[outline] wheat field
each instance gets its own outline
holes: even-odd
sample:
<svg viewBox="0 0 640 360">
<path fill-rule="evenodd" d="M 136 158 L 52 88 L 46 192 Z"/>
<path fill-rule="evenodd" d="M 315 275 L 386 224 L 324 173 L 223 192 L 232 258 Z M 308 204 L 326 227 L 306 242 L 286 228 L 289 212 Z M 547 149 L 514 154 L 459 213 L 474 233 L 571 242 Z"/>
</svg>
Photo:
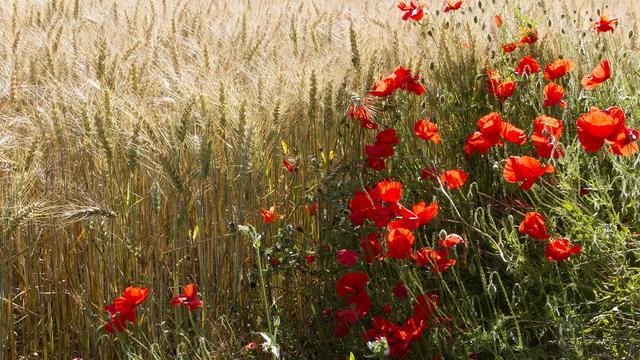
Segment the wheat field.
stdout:
<svg viewBox="0 0 640 360">
<path fill-rule="evenodd" d="M 370 1 L 130 0 L 13 0 L 0 3 L 0 198 L 2 231 L 0 277 L 0 359 L 82 359 L 259 358 L 271 356 L 243 348 L 268 327 L 278 327 L 281 356 L 285 358 L 335 358 L 337 349 L 323 315 L 335 287 L 329 245 L 341 235 L 335 231 L 344 212 L 334 195 L 362 179 L 347 173 L 361 157 L 363 141 L 371 136 L 357 130 L 346 112 L 349 104 L 397 66 L 412 68 L 423 75 L 426 93 L 420 100 L 408 101 L 404 110 L 436 117 L 462 142 L 468 129 L 459 124 L 480 109 L 471 104 L 479 73 L 499 61 L 502 32 L 493 25 L 493 17 L 500 14 L 508 25 L 527 18 L 536 23 L 543 46 L 534 51 L 549 60 L 563 54 L 574 59 L 583 74 L 604 54 L 616 63 L 615 85 L 602 98 L 619 99 L 638 115 L 638 8 L 636 2 L 468 0 L 456 14 L 444 14 L 440 2 L 429 4 L 425 21 L 419 25 L 402 21 L 395 2 L 383 0 Z M 116 337 L 103 331 L 104 307 L 129 284 L 151 289 L 134 330 Z M 171 309 L 168 302 L 181 285 L 197 282 L 205 307 L 194 314 Z M 640 302 L 629 283 L 639 282 L 637 258 L 618 268 L 630 282 L 612 284 L 631 305 Z M 590 31 L 589 25 L 602 11 L 620 18 L 620 27 L 605 40 Z M 630 342 L 618 346 L 638 346 L 638 326 L 637 308 L 623 320 L 625 330 L 597 335 L 605 338 L 625 335 Z M 296 259 L 262 271 L 274 254 L 283 259 L 310 253 L 318 255 L 315 269 L 307 271 Z M 242 225 L 254 225 L 262 235 L 263 259 L 258 264 L 252 242 L 237 229 Z M 272 206 L 287 219 L 287 226 L 277 227 L 261 223 L 259 209 Z M 597 349 L 581 355 L 605 358 L 615 353 Z M 312 203 L 319 203 L 319 216 L 309 217 L 304 210 Z M 296 166 L 295 177 L 281 167 L 284 158 Z M 446 157 L 454 148 L 446 147 L 436 154 L 422 148 L 430 156 Z M 637 161 L 625 165 L 631 175 L 639 165 Z M 575 335 L 576 344 L 595 340 Z M 639 225 L 634 219 L 627 223 L 631 232 Z M 277 323 L 262 311 L 278 313 Z M 640 189 L 631 176 L 629 188 Z M 387 119 L 402 123 L 401 114 Z"/>
</svg>

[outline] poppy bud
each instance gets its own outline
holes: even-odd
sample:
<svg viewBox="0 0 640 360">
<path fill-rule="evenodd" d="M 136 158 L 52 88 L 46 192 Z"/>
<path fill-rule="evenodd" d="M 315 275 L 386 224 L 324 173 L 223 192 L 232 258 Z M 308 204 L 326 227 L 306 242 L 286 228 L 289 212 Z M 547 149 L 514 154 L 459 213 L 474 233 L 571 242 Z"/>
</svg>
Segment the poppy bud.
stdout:
<svg viewBox="0 0 640 360">
<path fill-rule="evenodd" d="M 514 226 L 514 220 L 513 215 L 509 214 L 511 215 L 508 215 L 508 218 L 509 228 L 513 228 Z"/>
<path fill-rule="evenodd" d="M 488 284 L 487 288 L 487 292 L 489 295 L 489 296 L 493 298 L 496 295 L 497 291 L 496 287 L 492 282 Z"/>
<path fill-rule="evenodd" d="M 443 229 L 439 232 L 439 239 L 444 241 L 447 236 L 447 232 Z"/>
</svg>

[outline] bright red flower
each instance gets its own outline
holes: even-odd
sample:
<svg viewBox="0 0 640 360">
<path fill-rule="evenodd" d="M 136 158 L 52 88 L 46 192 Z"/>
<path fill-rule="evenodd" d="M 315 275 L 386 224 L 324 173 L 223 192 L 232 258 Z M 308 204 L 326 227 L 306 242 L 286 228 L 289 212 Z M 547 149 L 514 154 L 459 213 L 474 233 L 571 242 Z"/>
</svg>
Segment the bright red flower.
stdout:
<svg viewBox="0 0 640 360">
<path fill-rule="evenodd" d="M 461 6 L 463 2 L 462 0 L 447 0 L 447 5 L 444 10 L 445 13 L 450 11 L 454 11 L 459 9 Z"/>
<path fill-rule="evenodd" d="M 170 302 L 171 306 L 175 307 L 179 305 L 184 305 L 189 308 L 190 311 L 193 311 L 203 306 L 203 301 L 198 298 L 198 287 L 194 284 L 189 284 L 184 287 L 182 293 L 173 297 Z"/>
<path fill-rule="evenodd" d="M 625 126 L 616 136 L 614 141 L 611 145 L 611 151 L 615 154 L 621 156 L 629 156 L 634 154 L 638 152 L 639 148 L 637 142 L 640 137 L 640 135 L 638 131 Z"/>
<path fill-rule="evenodd" d="M 605 59 L 588 75 L 583 78 L 581 82 L 582 86 L 587 90 L 592 90 L 596 88 L 605 81 L 609 79 L 611 74 L 609 62 Z"/>
<path fill-rule="evenodd" d="M 348 110 L 348 114 L 351 119 L 356 120 L 360 123 L 363 128 L 371 130 L 377 129 L 377 124 L 373 120 L 373 112 L 369 108 L 370 97 L 366 97 L 359 103 L 355 103 L 350 104 Z"/>
<path fill-rule="evenodd" d="M 421 170 L 421 179 L 424 180 L 430 179 L 431 180 L 436 180 L 438 177 L 438 171 L 436 167 L 426 167 Z"/>
<path fill-rule="evenodd" d="M 566 59 L 560 59 L 546 65 L 544 72 L 544 78 L 549 81 L 559 78 L 574 70 L 576 65 L 570 60 Z"/>
<path fill-rule="evenodd" d="M 448 255 L 448 249 L 444 248 L 436 250 L 434 249 L 424 247 L 416 251 L 416 262 L 419 267 L 423 267 L 426 265 L 431 265 L 432 272 L 442 272 L 449 268 L 450 266 L 455 265 L 456 261 L 455 259 L 447 259 Z"/>
<path fill-rule="evenodd" d="M 375 260 L 379 258 L 382 251 L 382 247 L 379 241 L 380 234 L 376 232 L 370 233 L 367 237 L 360 240 L 360 246 L 365 256 L 365 260 L 368 264 L 372 264 Z"/>
<path fill-rule="evenodd" d="M 263 222 L 264 223 L 272 223 L 274 222 L 276 217 L 275 214 L 275 207 L 271 206 L 268 210 L 263 208 L 260 211 L 260 215 L 262 216 Z"/>
<path fill-rule="evenodd" d="M 435 201 L 428 205 L 424 202 L 420 202 L 412 206 L 412 210 L 418 218 L 419 225 L 425 225 L 432 221 L 438 213 L 439 208 L 437 203 Z"/>
<path fill-rule="evenodd" d="M 538 41 L 538 32 L 535 30 L 529 30 L 528 32 L 523 35 L 520 41 L 520 44 L 527 44 L 531 45 Z"/>
<path fill-rule="evenodd" d="M 532 75 L 532 74 L 540 72 L 540 66 L 533 57 L 529 56 L 524 56 L 520 61 L 514 71 L 517 74 L 521 76 L 527 75 L 528 76 Z"/>
<path fill-rule="evenodd" d="M 383 97 L 390 95 L 397 89 L 402 89 L 416 94 L 417 95 L 422 95 L 426 89 L 418 82 L 421 77 L 414 75 L 412 75 L 409 70 L 405 69 L 402 67 L 398 67 L 393 73 L 374 85 L 370 93 L 372 96 Z"/>
<path fill-rule="evenodd" d="M 610 18 L 606 16 L 601 16 L 599 20 L 600 21 L 596 21 L 591 24 L 591 28 L 595 29 L 598 33 L 611 32 L 613 33 L 615 28 L 618 24 L 618 18 Z"/>
<path fill-rule="evenodd" d="M 515 42 L 511 43 L 506 43 L 502 45 L 502 49 L 504 53 L 510 53 L 514 51 L 518 48 L 519 44 Z"/>
<path fill-rule="evenodd" d="M 451 248 L 456 245 L 458 245 L 464 243 L 464 239 L 459 235 L 454 233 L 447 235 L 444 240 L 440 240 L 439 243 L 441 247 L 450 248 Z"/>
<path fill-rule="evenodd" d="M 291 174 L 295 174 L 297 170 L 296 169 L 287 159 L 284 159 L 283 162 L 283 167 L 285 167 Z"/>
<path fill-rule="evenodd" d="M 507 121 L 502 122 L 501 136 L 504 140 L 520 145 L 526 144 L 527 135 L 523 130 L 516 127 Z"/>
<path fill-rule="evenodd" d="M 394 154 L 393 145 L 383 142 L 377 141 L 372 145 L 365 145 L 365 154 L 369 157 L 374 157 L 383 158 L 390 157 Z"/>
<path fill-rule="evenodd" d="M 508 98 L 512 96 L 515 91 L 516 87 L 516 85 L 514 81 L 510 81 L 508 82 L 502 83 L 498 85 L 495 91 L 495 94 L 499 101 L 503 102 L 507 100 Z"/>
<path fill-rule="evenodd" d="M 466 139 L 465 146 L 465 152 L 468 157 L 475 152 L 482 154 L 486 153 L 491 147 L 499 143 L 500 143 L 500 136 L 496 135 L 485 134 L 479 131 L 476 131 Z"/>
<path fill-rule="evenodd" d="M 339 279 L 336 284 L 336 291 L 339 297 L 348 298 L 354 296 L 363 291 L 365 291 L 365 288 L 369 280 L 368 276 L 363 272 L 348 272 Z"/>
<path fill-rule="evenodd" d="M 432 141 L 436 144 L 440 143 L 441 139 L 437 124 L 427 120 L 422 119 L 416 122 L 414 126 L 414 133 L 420 138 L 426 141 Z"/>
<path fill-rule="evenodd" d="M 627 127 L 625 123 L 625 115 L 623 110 L 618 107 L 614 107 L 604 110 L 593 107 L 588 113 L 582 115 L 576 122 L 579 140 L 586 152 L 598 152 L 606 142 L 613 144 L 611 150 L 618 155 L 626 156 L 634 154 L 638 151 L 637 141 L 638 137 L 637 131 Z"/>
<path fill-rule="evenodd" d="M 563 99 L 565 92 L 563 87 L 555 83 L 551 82 L 545 86 L 544 91 L 545 98 L 543 106 L 548 107 L 559 105 L 562 109 L 566 109 L 567 103 Z"/>
<path fill-rule="evenodd" d="M 392 290 L 393 295 L 399 299 L 404 299 L 408 297 L 409 291 L 404 282 L 400 281 L 398 281 L 395 286 Z"/>
<path fill-rule="evenodd" d="M 387 129 L 380 131 L 376 136 L 377 141 L 388 144 L 393 146 L 394 145 L 398 144 L 399 140 L 398 141 L 396 130 L 392 128 L 387 128 Z"/>
<path fill-rule="evenodd" d="M 447 185 L 450 190 L 456 189 L 464 185 L 468 178 L 469 174 L 462 170 L 457 169 L 455 170 L 450 170 L 446 171 L 442 174 L 440 179 L 442 183 Z"/>
<path fill-rule="evenodd" d="M 402 183 L 398 182 L 388 181 L 381 181 L 377 184 L 375 189 L 379 199 L 385 202 L 393 203 L 397 203 L 401 199 L 402 195 Z"/>
<path fill-rule="evenodd" d="M 314 261 L 315 263 L 315 259 L 316 259 L 314 255 L 308 255 L 304 256 L 305 261 L 309 264 L 313 263 Z"/>
<path fill-rule="evenodd" d="M 415 236 L 410 230 L 402 228 L 396 228 L 389 231 L 387 235 L 387 252 L 385 257 L 389 258 L 398 259 L 403 259 L 411 257 L 413 253 L 413 245 L 415 240 Z"/>
<path fill-rule="evenodd" d="M 375 170 L 381 170 L 385 168 L 385 162 L 383 158 L 375 157 L 368 157 L 367 160 L 367 166 L 372 169 Z"/>
<path fill-rule="evenodd" d="M 337 259 L 340 264 L 348 268 L 352 266 L 356 263 L 358 259 L 358 255 L 355 251 L 351 250 L 342 249 L 337 252 Z"/>
<path fill-rule="evenodd" d="M 523 221 L 519 226 L 519 232 L 522 234 L 526 234 L 535 239 L 542 240 L 548 239 L 551 236 L 547 234 L 547 229 L 544 218 L 542 215 L 536 212 L 527 212 L 524 217 Z"/>
<path fill-rule="evenodd" d="M 502 128 L 502 123 L 503 119 L 501 118 L 500 114 L 496 112 L 492 112 L 480 118 L 477 123 L 477 126 L 480 132 L 484 134 L 493 135 L 500 135 Z"/>
<path fill-rule="evenodd" d="M 562 150 L 557 146 L 557 142 L 561 136 L 563 131 L 563 125 L 562 121 L 556 119 L 545 115 L 543 115 L 536 118 L 533 123 L 534 131 L 531 137 L 531 139 L 536 150 L 537 155 L 543 158 L 549 158 L 553 155 L 554 159 L 565 155 Z"/>
<path fill-rule="evenodd" d="M 140 305 L 146 298 L 149 292 L 148 288 L 127 287 L 121 296 L 115 299 L 113 303 L 105 306 L 104 310 L 110 314 L 110 320 L 105 324 L 104 329 L 106 332 L 113 333 L 116 331 L 121 332 L 126 328 L 127 322 L 134 323 L 136 322 L 136 307 Z"/>
<path fill-rule="evenodd" d="M 495 15 L 494 17 L 494 21 L 497 27 L 500 28 L 503 26 L 503 20 L 501 16 L 502 15 Z"/>
<path fill-rule="evenodd" d="M 516 157 L 518 156 L 512 156 L 508 158 L 503 171 L 503 178 L 510 183 L 517 183 L 522 181 L 520 188 L 526 191 L 530 189 L 537 179 L 546 173 L 552 173 L 555 171 L 554 167 L 550 164 L 543 166 L 541 164 L 537 159 L 527 156 Z"/>
<path fill-rule="evenodd" d="M 545 252 L 548 260 L 553 261 L 560 262 L 567 259 L 573 254 L 577 255 L 581 253 L 581 248 L 578 244 L 572 246 L 568 239 L 561 238 L 550 241 L 546 246 Z"/>
<path fill-rule="evenodd" d="M 424 4 L 419 0 L 418 5 L 414 4 L 411 0 L 409 4 L 402 2 L 398 3 L 398 8 L 406 13 L 402 16 L 402 20 L 408 20 L 410 19 L 416 21 L 420 21 L 424 16 Z"/>
</svg>

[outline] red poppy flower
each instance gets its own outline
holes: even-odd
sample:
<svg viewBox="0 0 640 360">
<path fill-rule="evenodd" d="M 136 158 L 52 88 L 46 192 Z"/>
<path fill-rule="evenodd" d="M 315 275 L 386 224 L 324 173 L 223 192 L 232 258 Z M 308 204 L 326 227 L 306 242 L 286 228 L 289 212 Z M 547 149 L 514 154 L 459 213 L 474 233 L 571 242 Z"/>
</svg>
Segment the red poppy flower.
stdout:
<svg viewBox="0 0 640 360">
<path fill-rule="evenodd" d="M 543 106 L 548 107 L 559 105 L 562 109 L 566 109 L 567 103 L 563 99 L 565 92 L 563 87 L 555 83 L 551 82 L 545 86 L 544 91 L 545 98 Z"/>
<path fill-rule="evenodd" d="M 544 78 L 549 81 L 559 78 L 574 70 L 576 65 L 570 60 L 566 59 L 560 59 L 546 65 L 544 72 Z"/>
<path fill-rule="evenodd" d="M 605 81 L 610 78 L 611 71 L 609 63 L 607 59 L 605 59 L 588 75 L 583 78 L 581 82 L 582 86 L 587 90 L 592 90 L 596 88 Z"/>
<path fill-rule="evenodd" d="M 184 287 L 182 293 L 173 297 L 170 302 L 171 306 L 175 307 L 179 305 L 184 305 L 189 308 L 190 311 L 193 311 L 203 306 L 203 301 L 198 298 L 198 287 L 194 284 L 189 284 Z"/>
<path fill-rule="evenodd" d="M 282 165 L 283 163 L 283 167 L 285 167 L 291 174 L 295 174 L 296 172 L 296 168 L 286 159 L 284 159 Z"/>
<path fill-rule="evenodd" d="M 275 214 L 275 208 L 276 207 L 272 206 L 268 210 L 263 208 L 260 211 L 260 215 L 262 216 L 263 222 L 264 223 L 272 223 L 274 222 L 276 217 Z"/>
<path fill-rule="evenodd" d="M 273 266 L 275 267 L 281 264 L 281 261 L 279 257 L 274 256 L 269 258 L 269 263 Z"/>
<path fill-rule="evenodd" d="M 516 156 L 512 156 L 508 158 L 503 171 L 503 178 L 510 183 L 515 183 L 522 182 L 520 188 L 526 191 L 530 189 L 537 179 L 546 173 L 552 173 L 555 171 L 554 167 L 550 164 L 543 166 L 541 164 L 537 159 L 527 156 L 518 157 Z"/>
<path fill-rule="evenodd" d="M 497 135 L 485 134 L 479 131 L 476 131 L 466 139 L 465 146 L 465 152 L 467 156 L 470 156 L 472 153 L 477 152 L 480 154 L 484 154 L 493 146 L 500 143 L 500 137 Z"/>
<path fill-rule="evenodd" d="M 385 202 L 393 203 L 397 203 L 401 199 L 402 195 L 402 183 L 398 182 L 388 181 L 381 181 L 377 184 L 375 189 L 379 199 Z"/>
<path fill-rule="evenodd" d="M 631 155 L 638 152 L 637 140 L 638 138 L 638 132 L 627 127 L 625 123 L 625 115 L 622 109 L 618 107 L 614 107 L 604 110 L 600 110 L 594 107 L 587 113 L 582 115 L 576 122 L 579 140 L 586 152 L 596 152 L 600 150 L 605 142 L 612 143 L 611 150 L 618 155 L 625 156 Z"/>
<path fill-rule="evenodd" d="M 520 145 L 526 144 L 527 135 L 523 130 L 516 127 L 507 121 L 502 122 L 501 136 L 504 140 Z"/>
<path fill-rule="evenodd" d="M 415 123 L 414 128 L 414 133 L 420 138 L 426 141 L 432 141 L 436 144 L 440 143 L 441 139 L 440 133 L 439 133 L 437 124 L 434 123 L 427 120 L 420 120 Z"/>
<path fill-rule="evenodd" d="M 104 310 L 110 314 L 110 320 L 105 324 L 104 329 L 106 332 L 113 333 L 116 331 L 121 332 L 126 328 L 127 322 L 134 323 L 136 322 L 136 307 L 140 305 L 146 298 L 149 292 L 148 288 L 127 287 L 121 296 L 115 299 L 113 303 L 105 306 Z"/>
<path fill-rule="evenodd" d="M 382 158 L 391 157 L 394 152 L 393 146 L 388 143 L 377 141 L 372 145 L 365 145 L 365 154 L 369 157 L 375 157 Z"/>
<path fill-rule="evenodd" d="M 637 142 L 640 137 L 639 133 L 636 129 L 632 129 L 626 126 L 616 135 L 614 142 L 611 145 L 611 151 L 615 154 L 621 156 L 629 156 L 638 152 L 639 148 Z"/>
<path fill-rule="evenodd" d="M 464 243 L 464 239 L 459 235 L 454 233 L 447 235 L 444 240 L 440 240 L 439 243 L 441 247 L 450 248 L 451 248 L 456 245 Z"/>
<path fill-rule="evenodd" d="M 463 2 L 462 0 L 447 0 L 447 4 L 444 10 L 445 13 L 450 11 L 454 11 L 459 9 L 461 6 Z"/>
<path fill-rule="evenodd" d="M 358 255 L 355 251 L 351 250 L 342 249 L 337 252 L 337 259 L 340 264 L 348 268 L 352 266 L 356 263 L 358 259 Z"/>
<path fill-rule="evenodd" d="M 336 291 L 339 297 L 345 298 L 345 300 L 348 305 L 355 304 L 356 312 L 360 318 L 366 315 L 372 304 L 372 303 L 365 289 L 369 279 L 365 273 L 359 272 L 348 272 L 339 279 L 336 283 Z"/>
<path fill-rule="evenodd" d="M 400 281 L 398 281 L 395 286 L 392 290 L 393 295 L 399 299 L 404 299 L 408 297 L 409 291 L 404 282 Z"/>
<path fill-rule="evenodd" d="M 510 53 L 514 51 L 518 48 L 519 44 L 514 42 L 512 43 L 506 43 L 502 45 L 502 49 L 504 53 Z"/>
<path fill-rule="evenodd" d="M 375 260 L 379 258 L 379 257 L 382 252 L 382 247 L 379 241 L 380 234 L 376 232 L 370 233 L 367 237 L 360 240 L 360 246 L 365 257 L 365 261 L 369 264 L 372 264 Z"/>
<path fill-rule="evenodd" d="M 426 265 L 431 265 L 432 272 L 442 272 L 449 268 L 450 266 L 455 265 L 456 261 L 455 259 L 447 259 L 448 255 L 448 251 L 447 248 L 439 249 L 437 250 L 425 247 L 420 249 L 416 251 L 416 262 L 419 267 L 423 267 Z"/>
<path fill-rule="evenodd" d="M 424 8 L 423 10 L 424 5 L 420 0 L 417 5 L 412 2 L 411 0 L 409 4 L 402 2 L 398 3 L 398 8 L 406 13 L 402 16 L 402 20 L 408 20 L 410 19 L 416 21 L 420 21 L 424 16 Z"/>
<path fill-rule="evenodd" d="M 468 178 L 469 174 L 462 170 L 457 169 L 455 170 L 450 170 L 446 171 L 442 174 L 440 179 L 442 183 L 447 185 L 450 190 L 456 189 L 464 185 Z"/>
<path fill-rule="evenodd" d="M 437 203 L 435 201 L 428 205 L 424 202 L 420 202 L 412 206 L 412 210 L 418 218 L 419 225 L 425 225 L 432 221 L 438 213 L 439 208 Z"/>
<path fill-rule="evenodd" d="M 606 16 L 601 16 L 599 20 L 592 23 L 591 26 L 594 29 L 599 33 L 610 32 L 614 32 L 615 27 L 617 27 L 618 23 L 618 18 L 610 18 Z"/>
<path fill-rule="evenodd" d="M 581 247 L 578 245 L 574 245 L 572 246 L 568 239 L 560 238 L 551 241 L 547 243 L 545 251 L 547 259 L 551 261 L 560 262 L 567 259 L 573 254 L 578 255 L 581 251 Z"/>
<path fill-rule="evenodd" d="M 529 76 L 540 71 L 540 66 L 533 57 L 529 56 L 524 56 L 520 61 L 514 71 L 518 75 L 522 76 L 526 75 Z"/>
<path fill-rule="evenodd" d="M 305 261 L 309 264 L 313 263 L 314 262 L 315 262 L 316 257 L 313 255 L 307 255 L 305 256 L 304 257 Z"/>
<path fill-rule="evenodd" d="M 380 131 L 376 136 L 377 141 L 388 144 L 393 146 L 394 145 L 398 144 L 399 140 L 398 141 L 396 130 L 392 128 L 387 128 L 387 129 Z"/>
<path fill-rule="evenodd" d="M 557 142 L 561 136 L 563 131 L 563 122 L 548 116 L 543 115 L 536 118 L 533 123 L 534 131 L 531 137 L 531 139 L 536 150 L 537 155 L 543 158 L 549 158 L 553 155 L 554 159 L 565 155 L 562 150 L 557 146 Z"/>
<path fill-rule="evenodd" d="M 495 90 L 495 94 L 499 101 L 503 102 L 513 95 L 514 91 L 515 93 L 516 86 L 514 81 L 510 81 L 508 82 L 502 83 L 497 86 Z"/>
<path fill-rule="evenodd" d="M 520 44 L 527 44 L 531 45 L 538 41 L 538 32 L 535 30 L 529 30 L 528 32 L 523 35 L 520 41 Z"/>
<path fill-rule="evenodd" d="M 348 298 L 354 296 L 363 291 L 365 291 L 365 288 L 369 280 L 368 276 L 363 272 L 346 272 L 336 283 L 336 291 L 339 297 Z"/>
<path fill-rule="evenodd" d="M 503 17 L 502 19 L 501 15 L 495 15 L 493 19 L 494 19 L 494 22 L 498 28 L 501 28 L 503 25 Z"/>
<path fill-rule="evenodd" d="M 440 303 L 440 297 L 436 294 L 431 292 L 429 293 L 425 293 L 416 297 L 416 303 L 413 309 L 413 319 L 418 322 L 423 321 L 425 322 L 429 320 L 433 314 L 435 314 L 437 307 Z"/>
<path fill-rule="evenodd" d="M 389 231 L 387 235 L 387 252 L 385 257 L 389 258 L 398 259 L 403 259 L 411 257 L 413 253 L 413 245 L 415 240 L 415 236 L 410 230 L 402 228 L 397 228 Z"/>
<path fill-rule="evenodd" d="M 373 157 L 368 157 L 367 160 L 367 166 L 372 169 L 375 170 L 381 170 L 385 168 L 385 162 L 383 158 Z"/>
<path fill-rule="evenodd" d="M 390 95 L 397 89 L 402 89 L 416 94 L 417 95 L 422 95 L 426 89 L 418 82 L 420 78 L 419 76 L 412 75 L 409 70 L 405 69 L 402 67 L 398 67 L 393 73 L 374 85 L 370 93 L 372 96 L 383 97 Z"/>
<path fill-rule="evenodd" d="M 544 218 L 542 215 L 536 212 L 527 212 L 524 217 L 523 221 L 519 226 L 519 232 L 522 234 L 526 234 L 535 239 L 542 240 L 548 239 L 551 236 L 547 234 L 547 229 Z"/>
</svg>

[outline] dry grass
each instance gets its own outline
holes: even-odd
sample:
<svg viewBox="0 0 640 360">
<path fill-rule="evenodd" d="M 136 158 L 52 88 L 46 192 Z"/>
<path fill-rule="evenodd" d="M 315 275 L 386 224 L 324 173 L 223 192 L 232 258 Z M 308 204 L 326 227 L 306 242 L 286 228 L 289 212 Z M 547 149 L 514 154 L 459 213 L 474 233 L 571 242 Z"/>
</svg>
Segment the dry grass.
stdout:
<svg viewBox="0 0 640 360">
<path fill-rule="evenodd" d="M 128 352 L 162 358 L 190 341 L 181 328 L 186 316 L 168 309 L 168 298 L 181 284 L 197 280 L 207 307 L 195 320 L 197 334 L 190 346 L 203 349 L 199 356 L 234 357 L 244 339 L 257 329 L 261 315 L 258 294 L 252 287 L 256 277 L 250 243 L 236 232 L 236 224 L 258 223 L 258 208 L 273 205 L 306 234 L 295 239 L 301 253 L 322 241 L 323 226 L 298 211 L 323 188 L 319 179 L 330 175 L 340 163 L 359 158 L 360 141 L 344 113 L 350 96 L 361 94 L 378 78 L 400 64 L 421 70 L 427 80 L 428 104 L 437 104 L 440 78 L 446 78 L 447 58 L 455 58 L 464 42 L 478 69 L 496 58 L 495 40 L 501 36 L 491 24 L 491 16 L 500 13 L 512 24 L 516 10 L 540 20 L 540 33 L 559 46 L 568 38 L 577 39 L 587 49 L 597 40 L 586 29 L 600 2 L 541 2 L 542 6 L 525 1 L 467 1 L 462 14 L 429 16 L 430 25 L 417 29 L 402 21 L 392 1 L 243 1 L 26 0 L 0 3 L 0 119 L 0 202 L 2 209 L 0 347 L 5 357 L 68 358 L 74 356 L 119 358 Z M 128 349 L 99 330 L 104 315 L 100 309 L 129 283 L 152 288 L 136 337 Z M 271 277 L 272 298 L 291 319 L 302 319 L 322 310 L 304 300 L 304 290 L 314 279 L 302 274 L 293 278 Z M 606 12 L 623 18 L 624 30 L 614 38 L 630 58 L 638 53 L 637 7 L 612 0 Z M 285 156 L 296 162 L 299 174 L 291 177 L 280 166 Z M 267 242 L 277 234 L 267 227 Z M 466 80 L 449 75 L 451 84 Z M 325 209 L 324 218 L 331 219 L 333 210 Z M 299 335 L 305 332 L 305 322 L 300 322 Z"/>
</svg>

